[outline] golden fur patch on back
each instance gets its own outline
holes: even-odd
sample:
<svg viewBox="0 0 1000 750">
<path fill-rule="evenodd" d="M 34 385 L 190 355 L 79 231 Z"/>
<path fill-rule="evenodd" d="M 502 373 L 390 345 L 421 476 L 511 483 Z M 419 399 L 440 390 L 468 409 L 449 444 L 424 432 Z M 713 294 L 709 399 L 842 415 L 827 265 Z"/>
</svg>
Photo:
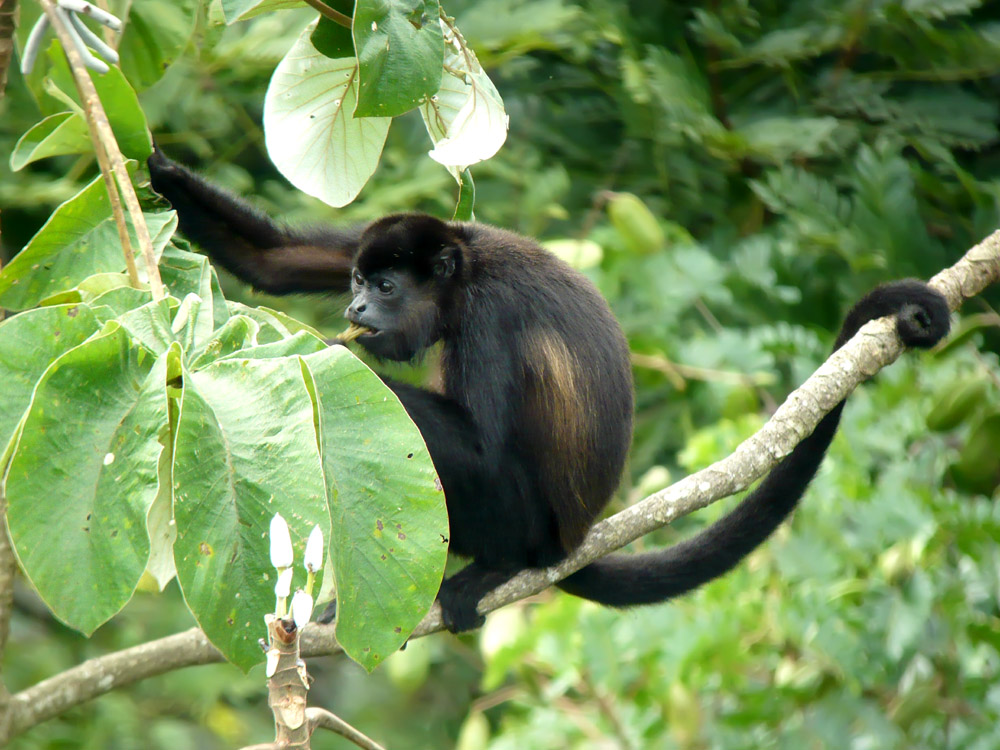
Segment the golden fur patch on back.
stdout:
<svg viewBox="0 0 1000 750">
<path fill-rule="evenodd" d="M 531 447 L 539 451 L 538 460 L 543 465 L 542 476 L 551 477 L 558 485 L 544 488 L 556 509 L 556 516 L 571 521 L 560 528 L 560 539 L 565 549 L 571 550 L 582 540 L 571 530 L 588 527 L 591 519 L 579 485 L 583 473 L 587 452 L 586 394 L 580 390 L 585 386 L 580 370 L 581 365 L 560 336 L 552 331 L 534 330 L 524 335 L 522 344 L 529 375 L 528 397 L 534 402 L 526 413 L 539 416 L 532 429 L 541 444 Z"/>
</svg>

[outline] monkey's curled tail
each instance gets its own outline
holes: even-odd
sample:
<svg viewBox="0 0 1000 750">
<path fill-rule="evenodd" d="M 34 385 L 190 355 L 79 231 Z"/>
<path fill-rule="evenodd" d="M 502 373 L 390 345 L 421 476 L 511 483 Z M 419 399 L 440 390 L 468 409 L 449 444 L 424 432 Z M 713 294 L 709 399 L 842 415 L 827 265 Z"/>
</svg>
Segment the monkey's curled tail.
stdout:
<svg viewBox="0 0 1000 750">
<path fill-rule="evenodd" d="M 660 602 L 693 589 L 729 571 L 750 552 L 766 540 L 793 510 L 814 476 L 835 434 L 844 405 L 842 400 L 818 425 L 733 511 L 694 537 L 664 550 L 634 555 L 613 555 L 593 562 L 556 584 L 569 593 L 610 606 L 630 606 Z M 834 351 L 848 341 L 864 323 L 883 316 L 895 315 L 897 332 L 907 347 L 929 348 L 943 338 L 950 328 L 949 311 L 944 297 L 921 281 L 904 280 L 876 288 L 857 303 L 848 314 L 835 344 Z"/>
</svg>

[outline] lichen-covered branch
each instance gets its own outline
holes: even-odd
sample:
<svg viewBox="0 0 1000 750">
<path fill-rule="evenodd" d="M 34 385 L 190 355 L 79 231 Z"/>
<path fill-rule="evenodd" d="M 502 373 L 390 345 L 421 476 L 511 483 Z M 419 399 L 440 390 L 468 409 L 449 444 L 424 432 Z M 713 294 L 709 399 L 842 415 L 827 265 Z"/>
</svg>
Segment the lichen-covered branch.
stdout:
<svg viewBox="0 0 1000 750">
<path fill-rule="evenodd" d="M 862 382 L 896 359 L 903 352 L 890 319 L 868 322 L 850 342 L 836 352 L 798 389 L 793 392 L 768 423 L 727 458 L 672 485 L 594 526 L 581 547 L 561 564 L 545 570 L 526 570 L 482 599 L 479 610 L 484 613 L 539 592 L 588 563 L 618 549 L 684 515 L 744 489 L 775 466 L 804 437 L 814 429 L 824 414 Z M 8 736 L 0 736 L 0 744 L 36 724 L 113 689 L 183 667 L 221 661 L 221 657 L 197 628 L 179 634 L 94 659 L 13 695 L 11 706 L 12 716 Z M 929 283 L 943 293 L 952 310 L 1000 279 L 1000 230 L 969 251 L 957 264 L 935 276 Z M 307 657 L 339 652 L 333 626 L 311 624 L 302 630 L 301 655 Z M 441 629 L 440 610 L 436 604 L 410 637 L 416 638 Z"/>
<path fill-rule="evenodd" d="M 36 684 L 13 695 L 10 705 L 10 719 L 8 733 L 0 738 L 0 748 L 13 737 L 46 720 L 119 687 L 185 667 L 222 661 L 221 655 L 197 627 L 183 632 L 86 661 L 79 665 Z"/>
</svg>

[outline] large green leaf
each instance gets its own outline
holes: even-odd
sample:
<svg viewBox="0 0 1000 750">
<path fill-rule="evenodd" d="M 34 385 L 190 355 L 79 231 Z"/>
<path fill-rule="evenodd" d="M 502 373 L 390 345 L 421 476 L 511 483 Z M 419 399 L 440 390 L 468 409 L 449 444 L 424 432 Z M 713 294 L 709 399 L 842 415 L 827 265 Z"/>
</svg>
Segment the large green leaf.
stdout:
<svg viewBox="0 0 1000 750">
<path fill-rule="evenodd" d="M 118 612 L 130 598 L 148 560 L 149 548 L 145 519 L 158 489 L 157 465 L 167 424 L 164 357 L 155 361 L 151 353 L 135 344 L 122 327 L 111 323 L 107 331 L 66 352 L 49 367 L 38 385 L 13 454 L 6 483 L 9 529 L 22 567 L 46 603 L 61 620 L 87 634 Z"/>
<path fill-rule="evenodd" d="M 84 341 L 97 330 L 98 324 L 90 309 L 81 305 L 63 305 L 36 309 L 18 314 L 0 324 L 0 382 L 4 383 L 0 396 L 0 453 L 12 437 L 23 414 L 30 402 L 31 395 L 36 383 L 55 358 Z"/>
<path fill-rule="evenodd" d="M 433 602 L 440 583 L 446 559 L 448 527 L 444 496 L 422 437 L 388 387 L 344 347 L 335 346 L 305 358 L 316 385 L 324 468 L 331 496 L 332 535 L 330 545 L 337 590 L 337 638 L 346 653 L 370 671 L 401 646 Z"/>
<path fill-rule="evenodd" d="M 358 100 L 354 113 L 356 117 L 395 116 L 410 110 L 437 91 L 441 83 L 444 48 L 442 29 L 439 21 L 440 7 L 437 0 L 358 0 L 353 19 L 353 37 L 360 67 Z"/>
<path fill-rule="evenodd" d="M 377 167 L 391 119 L 386 117 L 354 117 L 358 93 L 358 62 L 353 56 L 331 59 L 317 50 L 310 38 L 315 25 L 310 25 L 304 31 L 274 72 L 265 99 L 263 119 L 268 153 L 282 174 L 299 189 L 335 207 L 343 206 L 353 200 Z"/>
<path fill-rule="evenodd" d="M 158 82 L 166 70 L 182 53 L 191 41 L 200 5 L 199 0 L 144 0 L 140 2 L 131 3 L 127 22 L 121 38 L 121 67 L 128 79 L 140 91 Z"/>
<path fill-rule="evenodd" d="M 102 179 L 97 177 L 75 196 L 59 206 L 49 219 L 30 241 L 0 273 L 0 305 L 10 309 L 25 309 L 58 292 L 73 288 L 85 279 L 97 273 L 121 271 L 125 266 L 123 251 L 111 213 L 108 197 Z M 144 214 L 155 251 L 159 253 L 170 238 L 176 225 L 176 216 L 171 212 L 155 214 Z M 133 228 L 129 226 L 133 247 L 138 247 Z"/>
<path fill-rule="evenodd" d="M 56 155 L 82 153 L 92 148 L 86 123 L 81 115 L 73 112 L 62 112 L 45 118 L 30 129 L 20 138 L 10 156 L 10 167 L 12 171 L 18 171 L 31 162 Z"/>
<path fill-rule="evenodd" d="M 304 541 L 314 524 L 319 524 L 328 539 L 329 516 L 315 429 L 312 403 L 298 356 L 272 359 L 227 359 L 185 374 L 174 460 L 176 542 L 173 550 L 177 576 L 188 605 L 208 637 L 234 664 L 246 669 L 264 657 L 256 642 L 264 633 L 263 614 L 274 610 L 275 570 L 270 566 L 267 533 L 271 517 L 278 512 L 289 522 L 300 562 Z M 304 582 L 304 569 L 295 573 Z"/>
</svg>

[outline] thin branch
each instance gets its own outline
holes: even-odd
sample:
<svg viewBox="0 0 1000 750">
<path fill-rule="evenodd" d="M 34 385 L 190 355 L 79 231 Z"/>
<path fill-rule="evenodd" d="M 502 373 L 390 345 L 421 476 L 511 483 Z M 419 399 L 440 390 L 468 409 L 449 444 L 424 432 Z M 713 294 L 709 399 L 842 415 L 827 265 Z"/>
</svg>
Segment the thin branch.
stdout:
<svg viewBox="0 0 1000 750">
<path fill-rule="evenodd" d="M 330 7 L 320 0 L 304 0 L 305 3 L 316 10 L 324 17 L 336 23 L 349 29 L 352 29 L 352 18 Z"/>
<path fill-rule="evenodd" d="M 306 717 L 311 729 L 322 728 L 329 730 L 343 737 L 364 750 L 385 750 L 385 748 L 359 731 L 336 715 L 322 708 L 312 707 L 306 709 Z"/>
<path fill-rule="evenodd" d="M 148 229 L 122 155 L 99 97 L 61 14 L 53 0 L 39 0 L 63 48 L 77 88 L 88 124 L 88 129 L 100 165 L 125 256 L 130 282 L 138 288 L 139 283 L 133 250 L 121 204 L 123 197 L 135 230 L 143 256 L 152 297 L 157 301 L 165 297 L 165 292 L 159 273 Z"/>
<path fill-rule="evenodd" d="M 794 391 L 762 429 L 738 447 L 733 455 L 654 494 L 594 526 L 579 549 L 559 565 L 546 569 L 524 571 L 485 597 L 478 608 L 482 614 L 537 593 L 585 565 L 697 509 L 742 490 L 775 466 L 803 437 L 811 432 L 829 409 L 852 392 L 856 386 L 898 358 L 903 350 L 889 318 L 867 323 L 854 338 L 828 359 L 800 388 Z M 184 667 L 217 662 L 223 659 L 198 628 L 100 657 L 49 678 L 12 696 L 12 720 L 9 735 L 0 737 L 0 744 L 35 725 L 118 687 Z M 952 311 L 1000 279 L 1000 230 L 970 250 L 958 263 L 935 276 L 929 283 L 944 294 Z M 306 657 L 340 653 L 332 625 L 310 624 L 303 629 L 301 654 Z M 409 637 L 417 638 L 442 629 L 440 609 L 436 604 Z"/>
<path fill-rule="evenodd" d="M 753 387 L 773 384 L 777 379 L 772 373 L 757 373 L 751 374 L 706 368 L 676 363 L 664 356 L 643 354 L 632 352 L 631 361 L 635 366 L 654 370 L 663 374 L 669 378 L 677 390 L 686 390 L 686 379 L 726 383 Z"/>
</svg>

